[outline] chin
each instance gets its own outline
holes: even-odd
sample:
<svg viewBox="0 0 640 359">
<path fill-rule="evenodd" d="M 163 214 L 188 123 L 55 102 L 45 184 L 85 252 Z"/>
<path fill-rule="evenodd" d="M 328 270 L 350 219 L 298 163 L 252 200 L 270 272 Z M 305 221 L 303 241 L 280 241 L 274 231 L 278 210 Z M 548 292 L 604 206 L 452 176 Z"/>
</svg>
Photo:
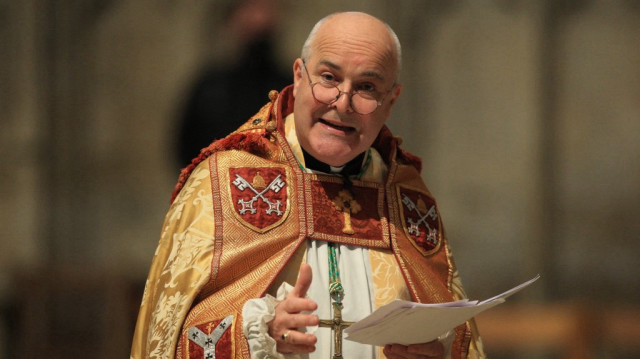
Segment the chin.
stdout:
<svg viewBox="0 0 640 359">
<path fill-rule="evenodd" d="M 324 162 L 331 166 L 335 167 L 339 167 L 344 165 L 350 161 L 350 159 L 342 160 L 335 160 L 335 157 L 331 158 L 330 159 L 330 160 L 325 161 L 321 159 L 320 161 Z M 334 161 L 331 161 L 332 160 Z"/>
<path fill-rule="evenodd" d="M 359 146 L 351 141 L 346 141 L 343 139 L 337 139 L 330 136 L 321 137 L 319 136 L 314 140 L 310 141 L 309 146 L 311 150 L 307 150 L 312 156 L 321 161 L 332 166 L 342 166 L 354 158 L 366 149 L 358 150 Z"/>
<path fill-rule="evenodd" d="M 316 155 L 311 154 L 317 159 L 329 165 L 336 167 L 342 166 L 357 156 L 358 153 L 354 154 L 354 155 L 342 153 L 328 152 L 321 151 L 316 153 L 318 154 Z"/>
</svg>

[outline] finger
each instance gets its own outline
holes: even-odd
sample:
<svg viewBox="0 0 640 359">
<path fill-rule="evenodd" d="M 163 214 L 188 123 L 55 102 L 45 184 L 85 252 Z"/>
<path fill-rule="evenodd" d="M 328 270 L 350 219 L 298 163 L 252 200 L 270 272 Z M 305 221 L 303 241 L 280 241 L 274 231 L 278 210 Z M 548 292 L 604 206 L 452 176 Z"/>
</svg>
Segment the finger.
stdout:
<svg viewBox="0 0 640 359">
<path fill-rule="evenodd" d="M 407 347 L 403 345 L 397 344 L 389 344 L 385 346 L 384 350 L 385 354 L 396 357 L 404 357 L 407 352 Z"/>
<path fill-rule="evenodd" d="M 384 349 L 383 347 L 383 352 L 386 358 L 389 359 L 403 359 L 403 357 L 395 353 L 392 348 L 392 345 L 385 345 Z"/>
<path fill-rule="evenodd" d="M 305 311 L 310 312 L 314 311 L 317 307 L 317 303 L 311 299 L 305 298 L 290 297 L 284 300 L 277 305 L 276 309 L 279 311 L 281 310 L 287 313 L 292 314 L 303 312 Z"/>
<path fill-rule="evenodd" d="M 276 351 L 279 353 L 285 354 L 289 354 L 310 353 L 315 352 L 316 349 L 315 346 L 293 345 L 283 344 L 277 344 L 276 347 Z"/>
<path fill-rule="evenodd" d="M 300 328 L 310 326 L 314 326 L 319 324 L 319 320 L 317 316 L 309 314 L 292 314 L 283 316 L 282 320 L 279 326 L 283 328 Z"/>
<path fill-rule="evenodd" d="M 311 284 L 312 278 L 312 271 L 310 265 L 303 263 L 300 267 L 298 278 L 296 282 L 295 286 L 291 294 L 297 297 L 305 297 L 309 288 Z"/>
<path fill-rule="evenodd" d="M 413 359 L 434 358 L 438 357 L 433 357 L 426 355 L 414 353 L 410 353 L 408 350 L 408 346 L 397 344 L 387 345 L 383 350 L 388 359 Z"/>
<path fill-rule="evenodd" d="M 317 343 L 317 338 L 315 335 L 301 332 L 297 330 L 286 330 L 286 340 L 281 337 L 279 339 L 285 344 L 291 346 L 313 346 Z"/>
<path fill-rule="evenodd" d="M 315 351 L 315 346 L 317 339 L 315 335 L 304 333 L 294 330 L 286 330 L 286 339 L 283 339 L 283 336 L 277 338 L 277 351 L 283 353 L 309 353 Z"/>
<path fill-rule="evenodd" d="M 444 355 L 444 347 L 442 343 L 438 340 L 434 340 L 434 341 L 426 343 L 410 345 L 408 346 L 407 351 L 408 353 L 424 355 L 427 355 L 431 357 L 438 357 Z"/>
</svg>

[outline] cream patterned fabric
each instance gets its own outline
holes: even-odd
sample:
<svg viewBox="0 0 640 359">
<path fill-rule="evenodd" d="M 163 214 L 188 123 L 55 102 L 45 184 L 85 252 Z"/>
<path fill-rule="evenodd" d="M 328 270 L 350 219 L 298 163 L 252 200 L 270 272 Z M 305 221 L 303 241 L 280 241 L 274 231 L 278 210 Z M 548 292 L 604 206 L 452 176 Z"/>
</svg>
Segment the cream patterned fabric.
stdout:
<svg viewBox="0 0 640 359">
<path fill-rule="evenodd" d="M 209 176 L 208 161 L 204 161 L 194 170 L 185 186 L 171 207 L 165 219 L 160 240 L 146 284 L 134 337 L 131 358 L 173 358 L 183 322 L 194 299 L 204 284 L 208 281 L 213 245 L 211 238 L 214 226 Z"/>
<path fill-rule="evenodd" d="M 213 245 L 214 221 L 211 188 L 209 173 L 209 161 L 203 161 L 193 172 L 168 212 L 163 225 L 160 239 L 147 280 L 134 336 L 131 358 L 174 358 L 178 339 L 185 319 L 195 299 L 210 277 L 210 266 L 213 256 Z M 411 299 L 394 257 L 389 250 L 364 250 L 368 255 L 366 262 L 370 267 L 369 283 L 373 288 L 372 306 L 376 308 L 396 298 Z M 363 175 L 362 180 L 381 183 L 386 176 L 387 168 L 377 151 L 371 150 L 371 165 Z M 301 150 L 295 134 L 295 128 L 293 119 L 289 117 L 285 123 L 286 137 L 297 158 L 304 164 Z M 483 358 L 482 345 L 472 322 L 473 334 L 474 338 L 468 358 Z M 456 299 L 465 297 L 457 271 L 452 272 L 452 290 Z M 302 259 L 303 251 L 297 260 L 292 260 L 280 277 L 288 277 L 287 281 L 297 273 L 297 267 Z M 383 358 L 381 351 L 377 351 L 378 357 Z"/>
</svg>

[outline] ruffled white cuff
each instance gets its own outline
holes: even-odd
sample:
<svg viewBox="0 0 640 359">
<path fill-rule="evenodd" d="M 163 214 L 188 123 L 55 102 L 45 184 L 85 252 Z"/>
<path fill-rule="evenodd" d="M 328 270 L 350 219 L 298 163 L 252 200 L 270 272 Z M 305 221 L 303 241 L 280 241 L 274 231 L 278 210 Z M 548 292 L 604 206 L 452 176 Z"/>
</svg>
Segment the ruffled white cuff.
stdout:
<svg viewBox="0 0 640 359">
<path fill-rule="evenodd" d="M 293 290 L 293 287 L 284 281 L 277 291 L 277 298 L 267 294 L 265 297 L 248 300 L 245 304 L 242 311 L 243 321 L 243 332 L 248 341 L 251 357 L 253 359 L 263 359 L 267 358 L 286 359 L 299 359 L 301 355 L 295 354 L 288 354 L 284 355 L 276 351 L 276 342 L 273 338 L 269 336 L 267 323 L 274 319 L 275 313 L 275 306 L 287 296 L 287 294 Z"/>
</svg>

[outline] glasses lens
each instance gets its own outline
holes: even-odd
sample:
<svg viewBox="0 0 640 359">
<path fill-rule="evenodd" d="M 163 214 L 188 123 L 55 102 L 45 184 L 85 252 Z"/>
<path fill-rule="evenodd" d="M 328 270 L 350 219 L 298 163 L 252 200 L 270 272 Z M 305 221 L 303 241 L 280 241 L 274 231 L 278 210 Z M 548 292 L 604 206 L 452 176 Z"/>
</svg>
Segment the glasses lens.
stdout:
<svg viewBox="0 0 640 359">
<path fill-rule="evenodd" d="M 376 110 L 378 106 L 378 102 L 373 98 L 369 97 L 365 97 L 358 93 L 357 93 L 352 96 L 351 101 L 352 106 L 355 112 L 362 114 L 367 114 L 371 113 Z"/>
<path fill-rule="evenodd" d="M 312 88 L 312 92 L 316 100 L 327 105 L 331 104 L 336 101 L 338 97 L 340 92 L 337 87 L 320 83 L 316 83 Z"/>
<path fill-rule="evenodd" d="M 339 97 L 340 91 L 337 87 L 330 85 L 319 83 L 317 83 L 312 85 L 312 93 L 315 99 L 321 103 L 329 105 L 335 102 Z M 378 106 L 378 102 L 375 98 L 365 95 L 356 93 L 351 96 L 351 106 L 355 112 L 364 115 L 369 114 L 376 110 Z"/>
</svg>

